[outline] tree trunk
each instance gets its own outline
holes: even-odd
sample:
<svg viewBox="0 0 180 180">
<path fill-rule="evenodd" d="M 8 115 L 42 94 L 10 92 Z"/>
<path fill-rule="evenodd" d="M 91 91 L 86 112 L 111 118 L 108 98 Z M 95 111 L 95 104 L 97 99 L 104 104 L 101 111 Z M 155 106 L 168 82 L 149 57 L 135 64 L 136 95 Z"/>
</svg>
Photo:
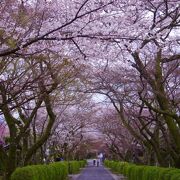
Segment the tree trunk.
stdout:
<svg viewBox="0 0 180 180">
<path fill-rule="evenodd" d="M 27 151 L 24 164 L 27 165 L 29 162 L 33 154 L 45 143 L 50 135 L 51 131 L 52 128 L 55 121 L 56 117 L 53 111 L 51 104 L 50 99 L 48 94 L 44 94 L 44 100 L 47 112 L 48 112 L 49 119 L 46 129 L 44 133 L 31 148 Z"/>
<path fill-rule="evenodd" d="M 11 175 L 14 171 L 16 168 L 16 146 L 15 144 L 11 144 L 13 145 L 9 145 L 11 146 L 9 151 L 9 155 L 7 161 L 7 166 L 5 170 L 5 180 L 10 180 Z"/>
</svg>

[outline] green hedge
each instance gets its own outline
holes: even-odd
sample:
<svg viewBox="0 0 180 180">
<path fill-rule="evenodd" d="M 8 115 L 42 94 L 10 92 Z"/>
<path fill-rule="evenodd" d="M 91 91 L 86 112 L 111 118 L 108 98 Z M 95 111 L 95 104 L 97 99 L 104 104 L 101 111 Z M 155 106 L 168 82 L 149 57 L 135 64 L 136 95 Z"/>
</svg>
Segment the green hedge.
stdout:
<svg viewBox="0 0 180 180">
<path fill-rule="evenodd" d="M 165 168 L 161 167 L 137 165 L 125 162 L 121 162 L 111 161 L 106 160 L 105 162 L 105 166 L 111 168 L 112 171 L 117 173 L 122 174 L 128 178 L 128 180 L 180 180 L 180 169 L 170 168 Z"/>
<path fill-rule="evenodd" d="M 35 165 L 18 168 L 14 171 L 11 177 L 11 180 L 66 180 L 68 176 L 68 174 L 72 174 L 77 173 L 80 171 L 80 168 L 85 166 L 86 162 L 87 161 L 70 161 L 68 162 L 60 162 L 52 163 L 48 165 Z"/>
<path fill-rule="evenodd" d="M 69 169 L 68 170 L 69 174 L 75 174 L 79 172 L 80 170 L 80 168 L 84 167 L 86 165 L 86 161 L 82 161 L 84 160 L 80 161 L 69 161 L 68 164 Z"/>
</svg>

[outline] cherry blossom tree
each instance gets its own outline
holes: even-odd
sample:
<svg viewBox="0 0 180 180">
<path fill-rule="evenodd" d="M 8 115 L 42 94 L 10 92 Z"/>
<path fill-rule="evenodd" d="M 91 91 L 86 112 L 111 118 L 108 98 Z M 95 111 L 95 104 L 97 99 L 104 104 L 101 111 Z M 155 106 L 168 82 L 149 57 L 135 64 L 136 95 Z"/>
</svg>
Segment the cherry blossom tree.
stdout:
<svg viewBox="0 0 180 180">
<path fill-rule="evenodd" d="M 174 164 L 178 155 L 178 150 L 175 159 L 172 149 L 175 145 L 172 140 L 170 136 L 166 125 L 160 112 L 153 109 L 152 105 L 158 107 L 158 105 L 151 88 L 146 84 L 145 89 L 142 80 L 134 69 L 124 68 L 116 66 L 117 67 L 107 68 L 106 66 L 106 70 L 96 71 L 94 77 L 94 87 L 86 91 L 103 94 L 108 97 L 110 101 L 107 103 L 112 103 L 119 115 L 119 119 L 123 124 L 124 127 L 127 128 L 130 133 L 136 140 L 138 142 L 146 147 L 146 151 L 149 152 L 149 158 L 147 157 L 149 164 L 153 164 L 153 158 L 155 163 L 158 159 L 158 163 L 162 166 L 167 166 L 171 163 Z M 174 85 L 171 90 L 167 90 L 174 94 L 174 95 L 171 94 L 172 97 L 176 96 L 177 91 L 172 90 L 178 86 Z M 151 101 L 151 106 L 147 106 L 144 101 Z M 141 89 L 143 89 L 144 97 L 142 101 L 142 94 Z M 176 106 L 177 111 L 178 110 L 178 106 Z M 168 157 L 169 159 L 164 158 Z M 152 160 L 152 162 L 149 161 Z"/>
<path fill-rule="evenodd" d="M 10 0 L 1 2 L 1 14 L 2 18 L 0 35 L 2 36 L 0 57 L 15 56 L 25 56 L 35 54 L 42 52 L 49 47 L 53 51 L 67 53 L 70 55 L 75 46 L 76 50 L 73 53 L 73 55 L 78 52 L 84 56 L 83 52 L 76 41 L 80 38 L 91 37 L 90 35 L 93 22 L 99 19 L 104 17 L 103 13 L 104 9 L 114 2 L 109 0 L 103 1 L 86 0 L 72 1 L 74 2 L 68 1 L 59 0 L 47 1 L 43 0 L 31 1 L 13 1 Z M 88 32 L 88 34 L 84 34 L 83 32 Z M 97 34 L 95 31 L 93 34 Z"/>
<path fill-rule="evenodd" d="M 70 60 L 62 58 L 58 56 L 55 58 L 53 55 L 53 61 L 50 53 L 45 56 L 38 56 L 39 60 L 32 58 L 27 60 L 19 58 L 14 59 L 5 67 L 1 73 L 1 78 L 2 76 L 0 87 L 1 96 L 2 100 L 0 106 L 2 116 L 3 115 L 9 129 L 10 138 L 9 139 L 9 149 L 6 151 L 1 147 L 2 158 L 3 157 L 5 161 L 4 165 L 6 170 L 5 174 L 9 177 L 17 165 L 17 149 L 21 149 L 23 155 L 22 162 L 23 165 L 28 164 L 32 156 L 47 140 L 50 135 L 53 125 L 56 119 L 56 115 L 53 109 L 53 98 L 57 97 L 58 91 L 63 91 L 63 89 L 68 88 L 68 85 L 72 83 L 78 73 L 78 69 L 72 64 Z M 44 112 L 47 117 L 45 125 L 42 133 L 34 144 L 28 145 L 30 137 L 31 131 L 30 127 L 39 110 L 40 107 L 44 107 L 45 111 Z"/>
<path fill-rule="evenodd" d="M 155 113 L 161 114 L 161 118 L 157 119 L 161 123 L 165 123 L 168 129 L 167 130 L 171 135 L 173 139 L 173 145 L 169 151 L 174 162 L 175 166 L 179 167 L 179 144 L 180 142 L 178 137 L 180 132 L 179 123 L 179 118 L 177 114 L 177 105 L 175 108 L 172 103 L 171 96 L 169 96 L 168 92 L 172 88 L 166 86 L 173 86 L 173 89 L 178 85 L 173 83 L 172 84 L 171 79 L 176 70 L 178 66 L 179 53 L 176 49 L 178 46 L 178 38 L 175 33 L 179 25 L 179 3 L 175 7 L 173 1 L 159 1 L 152 3 L 148 0 L 146 6 L 150 14 L 148 18 L 151 18 L 147 21 L 150 23 L 147 27 L 151 30 L 146 34 L 144 32 L 145 37 L 137 43 L 134 40 L 130 45 L 126 44 L 127 50 L 131 55 L 133 59 L 133 66 L 137 71 L 142 82 L 141 88 L 138 91 L 141 100 L 149 109 Z M 152 94 L 153 101 L 145 96 L 150 93 L 147 90 L 148 85 Z M 177 154 L 173 152 L 173 149 L 176 149 Z M 135 46 L 134 42 L 135 42 L 138 48 L 134 48 Z M 168 65 L 171 68 L 167 68 Z M 146 95 L 144 93 L 146 90 Z"/>
<path fill-rule="evenodd" d="M 73 159 L 76 157 L 80 147 L 86 140 L 85 135 L 86 137 L 86 131 L 90 128 L 91 128 L 93 124 L 93 119 L 94 113 L 95 111 L 93 103 L 89 100 L 91 99 L 85 101 L 72 106 L 68 106 L 66 110 L 61 114 L 54 125 L 53 129 L 52 134 L 48 141 L 48 146 L 51 148 L 55 148 L 53 149 L 55 157 L 56 156 L 60 156 L 67 160 Z M 59 112 L 56 113 L 59 114 Z"/>
<path fill-rule="evenodd" d="M 142 145 L 137 142 L 136 141 L 136 140 L 128 131 L 121 121 L 119 121 L 119 119 L 118 115 L 116 111 L 110 107 L 109 108 L 105 110 L 99 118 L 99 120 L 97 124 L 97 128 L 101 133 L 105 135 L 105 141 L 107 146 L 109 150 L 109 156 L 111 156 L 115 159 L 118 159 L 122 161 L 132 161 L 136 159 L 136 164 L 138 161 L 142 161 L 140 159 L 140 154 L 142 157 L 142 149 L 143 149 Z M 140 153 L 141 151 L 141 155 Z"/>
<path fill-rule="evenodd" d="M 107 96 L 110 100 L 118 112 L 123 123 L 131 133 L 135 137 L 145 144 L 149 150 L 153 148 L 153 150 L 160 165 L 164 166 L 168 166 L 167 161 L 174 166 L 179 167 L 179 135 L 180 131 L 179 122 L 179 107 L 178 100 L 173 98 L 178 96 L 179 79 L 177 74 L 177 70 L 179 63 L 179 35 L 178 37 L 180 19 L 179 14 L 179 5 L 178 1 L 158 1 L 154 2 L 150 1 L 132 1 L 116 1 L 118 9 L 110 11 L 112 16 L 113 12 L 118 13 L 111 17 L 111 23 L 107 19 L 106 24 L 108 24 L 109 35 L 100 46 L 103 48 L 102 55 L 96 66 L 93 63 L 95 73 L 93 82 L 96 87 L 90 88 L 89 92 L 98 92 Z M 167 146 L 163 148 L 163 141 L 160 142 L 158 139 L 168 142 Z M 136 122 L 135 126 L 129 126 L 129 122 Z M 168 155 L 170 158 L 168 161 L 164 157 Z"/>
<path fill-rule="evenodd" d="M 50 1 L 46 0 L 31 0 L 23 1 L 3 0 L 0 4 L 0 41 L 1 45 L 0 50 L 0 107 L 1 113 L 6 121 L 10 132 L 10 137 L 9 157 L 3 156 L 7 159 L 8 179 L 15 167 L 16 152 L 17 148 L 14 142 L 18 143 L 29 130 L 30 125 L 41 106 L 45 107 L 49 120 L 46 127 L 47 131 L 40 139 L 37 144 L 32 146 L 26 155 L 25 161 L 27 164 L 33 153 L 47 140 L 56 118 L 53 108 L 52 103 L 53 98 L 56 98 L 57 91 L 63 89 L 74 80 L 79 68 L 83 68 L 82 64 L 88 68 L 83 73 L 85 85 L 84 90 L 80 84 L 79 91 L 96 92 L 104 94 L 108 97 L 118 113 L 123 124 L 133 136 L 144 144 L 149 152 L 153 149 L 155 156 L 158 160 L 159 164 L 163 166 L 167 165 L 164 158 L 168 153 L 173 166 L 179 167 L 180 157 L 180 140 L 178 88 L 179 86 L 178 65 L 180 56 L 178 48 L 179 46 L 180 5 L 178 0 L 159 0 L 155 1 L 145 0 L 80 0 L 74 1 L 54 0 Z M 162 149 L 162 138 L 167 144 L 164 154 L 164 146 Z M 1 154 L 6 154 L 1 147 Z M 89 75 L 90 79 L 86 79 Z"/>
</svg>

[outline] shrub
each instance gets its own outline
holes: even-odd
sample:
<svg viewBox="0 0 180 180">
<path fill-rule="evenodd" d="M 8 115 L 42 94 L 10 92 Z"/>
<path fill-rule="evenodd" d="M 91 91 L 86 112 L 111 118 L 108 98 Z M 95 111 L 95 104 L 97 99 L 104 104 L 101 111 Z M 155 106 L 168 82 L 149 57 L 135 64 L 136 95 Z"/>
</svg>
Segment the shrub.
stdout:
<svg viewBox="0 0 180 180">
<path fill-rule="evenodd" d="M 64 180 L 67 178 L 68 172 L 68 168 L 67 164 L 62 162 L 57 162 L 59 163 L 53 163 L 49 165 L 36 165 L 28 166 L 20 168 L 17 168 L 14 172 L 11 177 L 11 180 Z"/>
<path fill-rule="evenodd" d="M 68 168 L 69 166 L 68 170 L 69 174 L 75 174 L 79 172 L 80 168 L 80 163 L 79 163 L 76 161 L 72 161 L 68 162 Z"/>
<path fill-rule="evenodd" d="M 179 169 L 171 168 L 166 168 L 151 166 L 142 166 L 129 163 L 125 162 L 121 162 L 107 161 L 106 159 L 105 164 L 105 166 L 109 167 L 113 171 L 117 173 L 122 174 L 127 177 L 128 177 L 128 180 L 180 180 L 180 171 Z"/>
<path fill-rule="evenodd" d="M 66 180 L 69 172 L 69 174 L 74 174 L 79 172 L 81 170 L 79 169 L 83 167 L 86 165 L 86 161 L 70 161 L 68 162 L 60 162 L 52 163 L 48 165 L 36 165 L 28 166 L 20 168 L 17 168 L 14 172 L 11 177 L 11 180 Z"/>
<path fill-rule="evenodd" d="M 79 172 L 81 170 L 79 169 L 85 166 L 87 162 L 83 160 L 81 161 L 69 161 L 68 164 L 68 170 L 69 174 L 75 174 Z"/>
<path fill-rule="evenodd" d="M 78 161 L 80 165 L 80 168 L 86 167 L 84 166 L 88 163 L 87 162 L 86 160 L 80 160 L 82 161 Z"/>
</svg>

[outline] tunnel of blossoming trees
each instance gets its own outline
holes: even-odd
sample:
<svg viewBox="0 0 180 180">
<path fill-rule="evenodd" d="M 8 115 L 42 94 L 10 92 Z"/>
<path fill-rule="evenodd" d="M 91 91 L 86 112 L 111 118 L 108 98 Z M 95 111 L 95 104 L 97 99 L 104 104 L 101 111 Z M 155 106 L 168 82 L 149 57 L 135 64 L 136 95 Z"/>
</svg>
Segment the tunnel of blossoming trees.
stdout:
<svg viewBox="0 0 180 180">
<path fill-rule="evenodd" d="M 0 178 L 8 180 L 17 167 L 39 164 L 47 164 L 62 159 L 66 161 L 96 158 L 99 153 L 103 153 L 107 159 L 130 162 L 141 165 L 145 165 L 180 168 L 180 103 L 179 94 L 180 78 L 179 74 L 180 46 L 180 0 L 65 0 L 0 0 L 0 135 Z"/>
</svg>

